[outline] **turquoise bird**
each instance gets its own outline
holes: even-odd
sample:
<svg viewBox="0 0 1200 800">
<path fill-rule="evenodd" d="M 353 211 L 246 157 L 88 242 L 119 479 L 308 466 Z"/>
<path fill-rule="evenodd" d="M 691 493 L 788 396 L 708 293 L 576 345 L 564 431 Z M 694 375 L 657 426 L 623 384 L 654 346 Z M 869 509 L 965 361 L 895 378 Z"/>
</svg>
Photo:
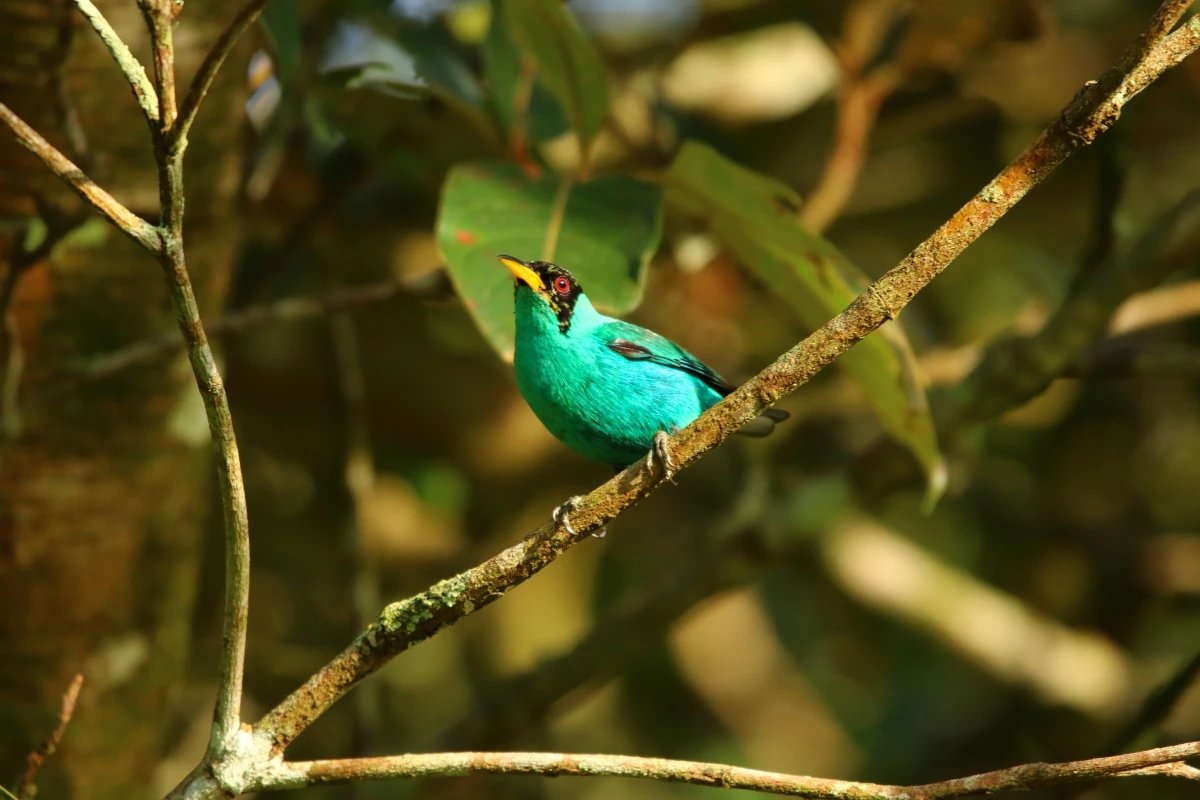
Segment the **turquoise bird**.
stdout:
<svg viewBox="0 0 1200 800">
<path fill-rule="evenodd" d="M 667 447 L 667 434 L 677 432 L 735 389 L 718 374 L 675 343 L 648 329 L 598 313 L 572 274 L 559 265 L 542 261 L 527 261 L 501 254 L 498 259 L 514 275 L 516 328 L 514 365 L 517 387 L 537 417 L 554 436 L 581 455 L 613 466 L 618 472 L 645 456 L 652 467 L 656 459 L 664 476 L 670 480 L 676 468 Z M 763 437 L 789 415 L 781 410 L 769 409 L 738 432 Z M 575 496 L 554 511 L 554 520 L 573 533 L 568 515 L 580 498 Z"/>
</svg>

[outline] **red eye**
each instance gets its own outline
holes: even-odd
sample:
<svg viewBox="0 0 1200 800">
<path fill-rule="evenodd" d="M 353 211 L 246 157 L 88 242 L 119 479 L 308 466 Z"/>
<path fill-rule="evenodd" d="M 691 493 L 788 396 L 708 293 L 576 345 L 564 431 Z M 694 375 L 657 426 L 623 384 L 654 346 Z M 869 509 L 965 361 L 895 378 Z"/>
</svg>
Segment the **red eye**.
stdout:
<svg viewBox="0 0 1200 800">
<path fill-rule="evenodd" d="M 555 279 L 554 284 L 555 289 L 561 294 L 565 295 L 569 293 L 570 289 L 570 281 L 565 277 L 561 276 Z"/>
</svg>

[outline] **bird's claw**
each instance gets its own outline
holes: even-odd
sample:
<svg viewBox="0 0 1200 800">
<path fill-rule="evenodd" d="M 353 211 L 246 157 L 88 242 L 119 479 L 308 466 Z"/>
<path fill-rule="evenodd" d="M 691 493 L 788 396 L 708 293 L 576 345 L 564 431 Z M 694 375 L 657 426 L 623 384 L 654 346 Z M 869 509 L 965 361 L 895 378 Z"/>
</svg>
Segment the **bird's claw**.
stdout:
<svg viewBox="0 0 1200 800">
<path fill-rule="evenodd" d="M 664 431 L 659 431 L 654 435 L 653 446 L 647 457 L 649 466 L 653 469 L 656 458 L 661 471 L 663 478 L 675 485 L 674 476 L 677 466 L 668 449 L 668 434 Z"/>
<path fill-rule="evenodd" d="M 572 526 L 569 519 L 569 514 L 574 511 L 583 497 L 577 495 L 570 498 L 564 503 L 557 507 L 552 514 L 552 518 L 555 523 L 562 526 L 566 533 L 571 536 L 575 536 L 576 532 Z M 606 526 L 602 526 L 599 530 L 590 534 L 595 538 L 603 538 L 606 534 Z"/>
</svg>

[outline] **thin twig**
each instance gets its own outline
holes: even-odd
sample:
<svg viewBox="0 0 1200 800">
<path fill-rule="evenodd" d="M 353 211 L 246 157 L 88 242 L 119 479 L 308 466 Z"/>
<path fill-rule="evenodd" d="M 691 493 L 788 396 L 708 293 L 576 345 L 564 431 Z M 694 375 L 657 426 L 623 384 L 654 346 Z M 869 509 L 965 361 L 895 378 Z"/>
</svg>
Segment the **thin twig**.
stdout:
<svg viewBox="0 0 1200 800">
<path fill-rule="evenodd" d="M 149 122 L 157 122 L 159 118 L 159 105 L 154 88 L 144 68 L 94 4 L 89 0 L 74 0 L 82 15 L 86 18 L 127 78 L 135 98 Z"/>
<path fill-rule="evenodd" d="M 51 171 L 112 223 L 148 250 L 156 253 L 162 246 L 158 228 L 137 216 L 89 178 L 83 171 L 23 121 L 4 104 L 0 102 L 0 118 L 14 133 L 18 141 L 42 160 Z"/>
<path fill-rule="evenodd" d="M 174 18 L 182 8 L 182 3 L 177 3 L 173 0 L 137 0 L 150 34 L 152 61 L 154 68 L 154 87 L 157 95 L 160 112 L 158 133 L 165 134 L 174 128 L 177 116 L 177 111 L 173 35 Z"/>
<path fill-rule="evenodd" d="M 343 480 L 352 505 L 347 535 L 355 563 L 352 594 L 355 609 L 354 628 L 369 624 L 382 602 L 379 570 L 366 553 L 367 506 L 378 483 L 366 404 L 366 387 L 359 339 L 353 318 L 344 309 L 333 313 L 329 319 L 338 391 L 342 403 L 345 449 Z M 383 698 L 381 685 L 363 686 L 364 691 L 355 698 L 357 714 L 358 752 L 371 752 L 371 741 L 380 729 Z M 333 275 L 329 282 L 334 293 L 340 289 Z"/>
<path fill-rule="evenodd" d="M 541 177 L 541 168 L 531 156 L 530 150 L 529 115 L 536 74 L 536 67 L 530 58 L 524 56 L 521 61 L 518 76 L 514 86 L 511 127 L 509 136 L 512 155 L 516 162 L 532 180 Z"/>
<path fill-rule="evenodd" d="M 17 284 L 22 273 L 35 262 L 29 260 L 23 262 L 12 258 L 0 287 L 0 444 L 17 436 L 22 428 L 18 398 L 24 363 L 24 352 L 16 317 L 12 304 Z"/>
<path fill-rule="evenodd" d="M 250 551 L 248 514 L 240 458 L 227 394 L 201 320 L 185 257 L 183 219 L 184 214 L 183 161 L 187 138 L 177 136 L 177 117 L 173 25 L 182 5 L 174 0 L 138 0 L 149 31 L 155 68 L 155 86 L 161 109 L 160 127 L 153 131 L 159 182 L 163 245 L 155 254 L 164 272 L 195 379 L 203 401 L 210 432 L 217 454 L 218 486 L 222 504 L 225 539 L 225 579 L 222 648 L 213 725 L 206 761 L 217 760 L 232 745 L 241 728 L 240 710 L 243 686 L 250 579 Z"/>
<path fill-rule="evenodd" d="M 902 74 L 894 65 L 884 65 L 873 70 L 871 74 L 848 85 L 839 92 L 837 126 L 834 146 L 826 161 L 818 183 L 802 206 L 799 215 L 802 224 L 812 232 L 821 233 L 834 221 L 851 198 L 865 159 L 868 140 L 880 107 L 885 99 L 899 86 Z"/>
<path fill-rule="evenodd" d="M 1122 106 L 1163 72 L 1200 46 L 1200 17 L 1194 18 L 1138 61 L 1125 56 L 1097 82 L 1090 82 L 1026 151 L 898 265 L 874 283 L 846 309 L 671 439 L 670 454 L 681 468 L 691 464 L 769 406 L 804 383 L 856 343 L 893 317 L 958 255 L 1072 153 L 1092 141 L 1117 119 Z M 315 719 L 355 685 L 403 651 L 505 594 L 658 487 L 659 477 L 639 462 L 583 498 L 573 516 L 573 533 L 549 522 L 506 551 L 407 600 L 391 604 L 354 642 L 253 726 L 255 737 L 271 754 L 279 754 Z M 1169 1 L 1160 9 L 1153 25 L 1177 3 Z"/>
<path fill-rule="evenodd" d="M 340 289 L 326 297 L 293 297 L 228 313 L 205 326 L 208 334 L 213 337 L 243 332 L 256 326 L 276 322 L 289 322 L 318 319 L 338 311 L 362 307 L 386 301 L 415 290 L 411 284 L 401 279 L 390 279 L 373 284 L 347 289 Z M 59 382 L 44 392 L 43 398 L 56 397 L 84 383 L 100 380 L 127 368 L 151 362 L 177 352 L 184 344 L 176 330 L 169 330 L 155 337 L 143 340 L 116 351 L 95 358 L 73 375 Z"/>
<path fill-rule="evenodd" d="M 524 753 L 437 753 L 371 758 L 282 763 L 272 773 L 250 784 L 249 790 L 300 788 L 308 785 L 368 780 L 485 774 L 526 774 L 552 776 L 598 776 L 639 778 L 782 795 L 843 800 L 942 800 L 1009 791 L 1025 791 L 1057 784 L 1142 775 L 1193 776 L 1182 760 L 1200 755 L 1200 741 L 1129 754 L 1063 763 L 1033 763 L 936 783 L 912 786 L 887 785 L 789 775 L 710 763 L 600 754 Z"/>
<path fill-rule="evenodd" d="M 47 759 L 55 752 L 73 715 L 80 690 L 84 679 L 82 674 L 76 674 L 63 696 L 58 724 L 42 745 L 28 756 L 26 770 L 14 794 L 21 800 L 31 800 L 35 794 L 35 778 Z"/>
<path fill-rule="evenodd" d="M 1117 752 L 1129 746 L 1140 738 L 1147 732 L 1159 726 L 1172 712 L 1185 692 L 1190 688 L 1200 674 L 1200 652 L 1183 664 L 1177 672 L 1165 683 L 1148 696 L 1137 714 L 1109 745 L 1108 752 Z"/>
<path fill-rule="evenodd" d="M 1110 320 L 1107 333 L 1112 337 L 1170 323 L 1200 315 L 1200 280 L 1193 279 L 1139 293 L 1131 297 L 1120 306 Z"/>
<path fill-rule="evenodd" d="M 1034 398 L 1105 335 L 1109 320 L 1120 304 L 1136 292 L 1155 286 L 1200 254 L 1200 189 L 1188 194 L 1150 227 L 1124 255 L 1115 256 L 1086 273 L 1052 318 L 1034 336 L 1002 338 L 989 346 L 980 362 L 963 383 L 959 393 L 957 421 L 969 423 L 991 419 Z"/>
<path fill-rule="evenodd" d="M 1084 280 L 1111 256 L 1116 249 L 1117 236 L 1116 227 L 1116 217 L 1124 191 L 1125 171 L 1119 151 L 1121 137 L 1118 129 L 1101 139 L 1097 147 L 1098 172 L 1095 210 L 1089 242 L 1082 252 L 1079 268 L 1068 293 L 1073 293 Z"/>
<path fill-rule="evenodd" d="M 1062 370 L 1060 377 L 1087 380 L 1105 380 L 1141 377 L 1168 378 L 1192 378 L 1200 375 L 1200 348 L 1177 343 L 1148 342 L 1138 337 L 1121 337 L 1100 342 Z"/>
<path fill-rule="evenodd" d="M 223 32 L 205 58 L 192 81 L 179 112 L 178 121 L 172 134 L 176 141 L 185 141 L 198 112 L 199 108 L 223 62 L 239 39 L 256 20 L 269 0 L 249 0 L 231 23 Z"/>
<path fill-rule="evenodd" d="M 557 246 L 558 240 L 574 180 L 572 175 L 562 175 L 555 194 L 543 244 L 542 261 L 553 261 Z"/>
<path fill-rule="evenodd" d="M 906 71 L 894 63 L 883 63 L 864 73 L 864 69 L 876 56 L 904 8 L 903 3 L 860 0 L 848 8 L 843 26 L 843 35 L 839 53 L 842 75 L 837 97 L 837 119 L 833 146 L 823 166 L 821 175 L 798 213 L 802 225 L 816 233 L 824 231 L 838 216 L 851 198 L 865 159 L 868 141 L 881 105 L 901 84 Z"/>
<path fill-rule="evenodd" d="M 1120 777 L 1131 776 L 1149 776 L 1153 775 L 1175 777 L 1200 781 L 1200 770 L 1180 761 L 1171 763 L 1136 769 L 1120 773 Z"/>
</svg>

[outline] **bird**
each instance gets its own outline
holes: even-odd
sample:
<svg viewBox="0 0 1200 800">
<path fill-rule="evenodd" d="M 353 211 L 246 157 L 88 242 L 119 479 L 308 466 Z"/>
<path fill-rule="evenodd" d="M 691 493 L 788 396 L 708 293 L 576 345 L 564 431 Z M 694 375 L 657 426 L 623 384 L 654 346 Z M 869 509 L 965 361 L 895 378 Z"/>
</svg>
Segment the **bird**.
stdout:
<svg viewBox="0 0 1200 800">
<path fill-rule="evenodd" d="M 599 313 L 571 272 L 557 264 L 540 260 L 525 261 L 510 255 L 498 255 L 498 259 L 513 275 L 515 326 L 514 373 L 519 392 L 542 423 L 556 438 L 584 457 L 610 465 L 618 472 L 644 457 L 651 468 L 657 467 L 665 479 L 672 480 L 676 467 L 668 449 L 668 438 L 736 389 L 711 368 L 669 339 L 638 325 Z M 772 407 L 738 431 L 749 436 L 766 436 L 789 415 Z M 554 510 L 553 520 L 574 536 L 569 516 L 583 497 L 575 496 Z"/>
</svg>

